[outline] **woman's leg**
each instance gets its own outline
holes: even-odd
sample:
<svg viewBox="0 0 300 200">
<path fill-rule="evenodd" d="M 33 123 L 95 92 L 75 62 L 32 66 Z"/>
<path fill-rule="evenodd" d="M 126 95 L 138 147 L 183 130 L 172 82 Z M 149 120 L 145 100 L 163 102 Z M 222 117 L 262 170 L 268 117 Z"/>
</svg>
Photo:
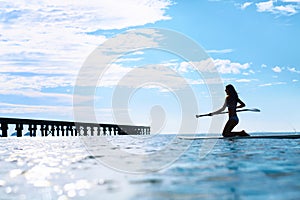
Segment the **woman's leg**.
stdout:
<svg viewBox="0 0 300 200">
<path fill-rule="evenodd" d="M 223 130 L 223 134 L 222 132 L 223 137 L 232 137 L 237 135 L 233 132 L 232 131 L 234 127 L 238 124 L 238 121 L 230 119 L 229 119 L 226 124 Z"/>
<path fill-rule="evenodd" d="M 237 136 L 251 136 L 243 130 L 242 131 L 236 132 L 231 132 Z"/>
<path fill-rule="evenodd" d="M 244 131 L 244 130 L 237 132 L 232 132 L 233 128 L 238 124 L 238 121 L 231 119 L 229 120 L 228 120 L 223 130 L 223 134 L 222 132 L 223 137 L 227 137 L 240 136 L 251 136 Z"/>
</svg>

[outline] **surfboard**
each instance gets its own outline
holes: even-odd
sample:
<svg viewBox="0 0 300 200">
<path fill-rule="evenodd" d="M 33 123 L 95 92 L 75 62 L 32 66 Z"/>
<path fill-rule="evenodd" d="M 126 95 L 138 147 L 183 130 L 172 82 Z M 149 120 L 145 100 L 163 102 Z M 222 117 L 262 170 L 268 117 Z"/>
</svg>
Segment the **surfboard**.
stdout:
<svg viewBox="0 0 300 200">
<path fill-rule="evenodd" d="M 180 139 L 189 140 L 199 140 L 216 139 L 223 139 L 227 140 L 236 139 L 300 139 L 300 134 L 295 134 L 291 135 L 262 135 L 244 136 L 226 137 L 210 137 L 192 136 L 176 136 Z"/>
</svg>

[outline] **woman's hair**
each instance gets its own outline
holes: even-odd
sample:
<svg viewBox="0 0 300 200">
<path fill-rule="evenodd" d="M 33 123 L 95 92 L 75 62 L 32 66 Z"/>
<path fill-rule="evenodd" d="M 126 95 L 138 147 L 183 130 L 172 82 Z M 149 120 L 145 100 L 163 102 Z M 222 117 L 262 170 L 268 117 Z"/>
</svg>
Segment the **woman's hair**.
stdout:
<svg viewBox="0 0 300 200">
<path fill-rule="evenodd" d="M 233 85 L 230 84 L 226 86 L 226 89 L 228 93 L 228 95 L 234 98 L 238 98 L 238 95 Z"/>
</svg>

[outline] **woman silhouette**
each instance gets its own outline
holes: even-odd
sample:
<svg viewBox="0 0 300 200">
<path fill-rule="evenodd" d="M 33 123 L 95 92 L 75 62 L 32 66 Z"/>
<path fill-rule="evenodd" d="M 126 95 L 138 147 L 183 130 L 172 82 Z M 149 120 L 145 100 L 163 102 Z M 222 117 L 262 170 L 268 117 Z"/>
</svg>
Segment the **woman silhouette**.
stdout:
<svg viewBox="0 0 300 200">
<path fill-rule="evenodd" d="M 243 136 L 251 136 L 244 131 L 244 130 L 237 132 L 232 132 L 233 128 L 237 125 L 239 121 L 236 111 L 237 108 L 241 108 L 245 107 L 245 103 L 240 100 L 236 91 L 232 84 L 228 84 L 230 85 L 227 85 L 225 90 L 227 95 L 223 107 L 216 111 L 209 114 L 210 115 L 220 114 L 223 111 L 228 107 L 228 110 L 229 118 L 223 130 L 223 134 L 222 132 L 223 137 Z M 239 105 L 236 104 L 239 103 Z"/>
</svg>

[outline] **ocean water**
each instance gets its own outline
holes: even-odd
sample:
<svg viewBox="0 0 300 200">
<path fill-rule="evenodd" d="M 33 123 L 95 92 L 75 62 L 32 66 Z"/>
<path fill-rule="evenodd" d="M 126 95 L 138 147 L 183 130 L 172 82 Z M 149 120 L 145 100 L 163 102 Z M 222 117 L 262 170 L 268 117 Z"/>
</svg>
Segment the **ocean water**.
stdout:
<svg viewBox="0 0 300 200">
<path fill-rule="evenodd" d="M 134 200 L 143 199 L 147 200 L 174 199 L 288 199 L 300 199 L 300 139 L 287 139 L 283 140 L 275 139 L 227 140 L 212 140 L 213 143 L 206 143 L 202 140 L 190 141 L 179 140 L 175 135 L 157 135 L 155 136 L 118 136 L 86 138 L 66 137 L 30 138 L 26 137 L 20 138 L 11 137 L 7 138 L 0 138 L 0 199 L 60 199 L 126 199 Z"/>
</svg>

